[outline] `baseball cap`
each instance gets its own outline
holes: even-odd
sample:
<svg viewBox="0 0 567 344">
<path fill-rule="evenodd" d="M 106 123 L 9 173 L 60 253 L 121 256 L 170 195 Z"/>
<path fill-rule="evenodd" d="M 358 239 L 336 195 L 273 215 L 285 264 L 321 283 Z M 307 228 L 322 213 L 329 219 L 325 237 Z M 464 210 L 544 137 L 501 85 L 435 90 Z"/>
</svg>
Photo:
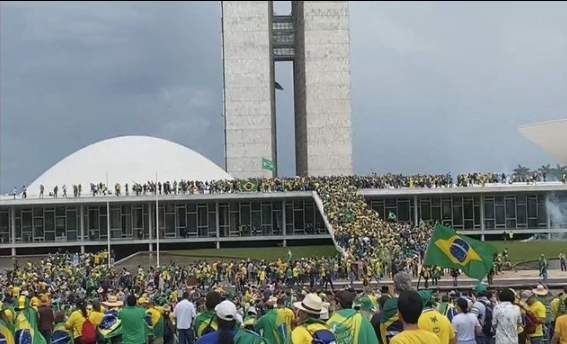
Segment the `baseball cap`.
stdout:
<svg viewBox="0 0 567 344">
<path fill-rule="evenodd" d="M 215 308 L 215 312 L 218 317 L 223 320 L 227 321 L 231 321 L 236 320 L 237 314 L 237 310 L 235 305 L 232 301 L 225 300 L 218 304 Z"/>
</svg>

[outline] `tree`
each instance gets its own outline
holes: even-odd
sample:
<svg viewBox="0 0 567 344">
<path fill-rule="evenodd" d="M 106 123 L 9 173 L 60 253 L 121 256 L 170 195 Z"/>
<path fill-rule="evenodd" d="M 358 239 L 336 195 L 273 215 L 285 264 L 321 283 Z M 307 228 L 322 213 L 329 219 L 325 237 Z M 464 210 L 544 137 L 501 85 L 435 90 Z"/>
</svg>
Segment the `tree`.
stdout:
<svg viewBox="0 0 567 344">
<path fill-rule="evenodd" d="M 530 169 L 528 167 L 522 166 L 520 163 L 513 171 L 514 180 L 519 181 L 526 181 L 527 179 L 528 174 L 530 173 Z"/>
</svg>

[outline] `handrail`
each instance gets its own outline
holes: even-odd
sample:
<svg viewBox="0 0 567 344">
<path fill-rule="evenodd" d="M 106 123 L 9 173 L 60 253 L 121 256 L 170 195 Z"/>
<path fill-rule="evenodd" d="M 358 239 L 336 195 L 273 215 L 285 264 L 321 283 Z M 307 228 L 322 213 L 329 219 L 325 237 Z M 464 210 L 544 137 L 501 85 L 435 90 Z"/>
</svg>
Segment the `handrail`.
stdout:
<svg viewBox="0 0 567 344">
<path fill-rule="evenodd" d="M 328 219 L 321 199 L 316 191 L 312 191 L 314 201 L 321 215 L 327 229 L 328 230 L 334 245 L 337 250 L 343 257 L 347 255 L 346 254 L 345 249 L 338 245 L 338 244 L 335 238 L 334 232 L 333 228 Z"/>
</svg>

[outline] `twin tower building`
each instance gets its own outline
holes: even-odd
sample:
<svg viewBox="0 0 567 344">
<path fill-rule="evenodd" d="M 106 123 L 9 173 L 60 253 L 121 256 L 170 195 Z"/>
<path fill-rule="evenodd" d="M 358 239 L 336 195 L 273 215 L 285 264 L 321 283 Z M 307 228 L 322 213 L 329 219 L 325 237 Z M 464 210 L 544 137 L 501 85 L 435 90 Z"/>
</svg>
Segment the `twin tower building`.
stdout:
<svg viewBox="0 0 567 344">
<path fill-rule="evenodd" d="M 226 146 L 225 156 L 227 172 L 235 178 L 266 177 L 277 175 L 276 166 L 271 170 L 266 169 L 262 162 L 277 162 L 275 96 L 277 82 L 274 77 L 274 64 L 280 61 L 292 61 L 294 80 L 295 144 L 296 172 L 298 176 L 352 175 L 351 86 L 350 59 L 349 9 L 347 1 L 292 1 L 291 15 L 274 15 L 273 1 L 222 1 L 222 14 L 224 81 L 224 102 Z"/>
</svg>

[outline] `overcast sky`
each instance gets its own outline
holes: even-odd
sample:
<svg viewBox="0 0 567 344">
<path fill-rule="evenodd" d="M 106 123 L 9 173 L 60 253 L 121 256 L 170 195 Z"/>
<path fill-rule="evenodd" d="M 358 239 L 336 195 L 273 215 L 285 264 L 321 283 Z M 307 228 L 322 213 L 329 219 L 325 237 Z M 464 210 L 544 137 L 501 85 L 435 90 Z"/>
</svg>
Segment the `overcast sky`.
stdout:
<svg viewBox="0 0 567 344">
<path fill-rule="evenodd" d="M 518 125 L 567 117 L 567 3 L 363 3 L 351 2 L 352 102 L 354 166 L 358 175 L 371 172 L 434 173 L 473 171 L 509 171 L 519 163 L 533 167 L 557 162 L 517 132 Z M 191 147 L 223 167 L 224 162 L 220 6 L 218 2 L 154 3 L 2 3 L 0 13 L 0 190 L 6 192 L 16 185 L 29 184 L 45 170 L 69 154 L 91 143 L 115 136 L 140 134 L 160 137 Z M 285 90 L 278 93 L 278 115 L 280 171 L 288 175 L 293 174 L 293 113 L 291 64 L 277 65 L 277 79 Z"/>
</svg>

